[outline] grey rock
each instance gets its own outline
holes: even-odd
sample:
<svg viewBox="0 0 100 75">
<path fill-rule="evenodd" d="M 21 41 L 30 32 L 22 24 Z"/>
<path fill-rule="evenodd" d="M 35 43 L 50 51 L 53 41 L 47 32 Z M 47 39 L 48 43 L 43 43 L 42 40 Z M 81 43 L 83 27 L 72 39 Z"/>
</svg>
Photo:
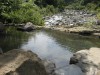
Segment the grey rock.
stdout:
<svg viewBox="0 0 100 75">
<path fill-rule="evenodd" d="M 17 30 L 22 31 L 32 31 L 36 29 L 35 24 L 34 26 L 31 22 L 27 22 L 29 23 L 26 23 L 26 25 L 22 27 L 18 27 Z"/>
</svg>

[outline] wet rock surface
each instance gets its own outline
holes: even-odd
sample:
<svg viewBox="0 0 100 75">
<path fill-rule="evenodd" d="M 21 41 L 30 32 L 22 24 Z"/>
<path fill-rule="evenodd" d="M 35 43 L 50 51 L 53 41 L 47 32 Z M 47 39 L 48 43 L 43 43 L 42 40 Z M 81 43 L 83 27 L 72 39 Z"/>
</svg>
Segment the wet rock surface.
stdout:
<svg viewBox="0 0 100 75">
<path fill-rule="evenodd" d="M 100 75 L 100 48 L 91 48 L 88 50 L 83 50 L 79 51 L 74 54 L 73 55 L 70 60 L 70 64 L 74 64 L 80 67 L 81 69 L 84 73 L 84 75 Z"/>
<path fill-rule="evenodd" d="M 24 51 L 20 49 L 13 49 L 15 50 L 8 51 L 8 52 L 1 55 L 0 56 L 0 75 L 48 75 L 47 71 L 45 70 L 48 68 L 45 67 L 43 62 L 42 61 L 37 55 L 30 51 Z M 49 65 L 47 61 L 47 65 L 45 66 L 48 66 Z"/>
</svg>

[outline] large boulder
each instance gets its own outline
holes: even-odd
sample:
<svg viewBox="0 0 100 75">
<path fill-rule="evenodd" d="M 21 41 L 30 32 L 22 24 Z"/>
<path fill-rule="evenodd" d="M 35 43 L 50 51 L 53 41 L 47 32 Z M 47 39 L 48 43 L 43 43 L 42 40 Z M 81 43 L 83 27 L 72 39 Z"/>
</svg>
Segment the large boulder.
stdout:
<svg viewBox="0 0 100 75">
<path fill-rule="evenodd" d="M 73 55 L 70 60 L 70 64 L 74 64 L 80 67 L 82 71 L 83 71 L 85 75 L 100 75 L 100 48 L 91 48 L 88 50 L 83 50 L 79 51 L 74 54 Z"/>
<path fill-rule="evenodd" d="M 35 25 L 32 24 L 34 23 L 28 22 L 29 23 L 25 23 L 27 24 L 22 27 L 18 27 L 17 30 L 22 31 L 32 31 L 36 29 Z"/>
<path fill-rule="evenodd" d="M 8 51 L 8 52 L 1 55 L 0 56 L 0 75 L 48 75 L 48 74 L 45 69 L 44 65 L 41 59 L 34 53 L 30 51 L 25 51 L 20 49 L 16 49 L 14 50 Z"/>
</svg>

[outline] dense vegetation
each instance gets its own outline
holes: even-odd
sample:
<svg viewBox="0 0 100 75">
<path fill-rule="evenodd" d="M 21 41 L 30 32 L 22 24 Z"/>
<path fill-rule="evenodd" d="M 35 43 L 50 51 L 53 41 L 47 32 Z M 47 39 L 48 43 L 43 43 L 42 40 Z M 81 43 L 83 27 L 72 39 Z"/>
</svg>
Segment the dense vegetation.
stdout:
<svg viewBox="0 0 100 75">
<path fill-rule="evenodd" d="M 27 1 L 21 0 L 1 0 L 0 5 L 0 18 L 2 22 L 7 23 L 22 23 L 29 22 L 29 21 L 35 24 L 39 25 L 43 25 L 42 15 L 41 15 L 39 7 L 34 4 L 34 0 L 27 0 L 29 1 L 25 0 Z"/>
<path fill-rule="evenodd" d="M 92 11 L 96 13 L 97 13 L 98 18 L 100 18 L 100 0 L 0 0 L 0 21 L 4 23 L 25 23 L 30 21 L 31 22 L 37 25 L 43 25 L 44 23 L 42 17 L 43 19 L 43 16 L 55 14 L 56 13 L 64 10 L 65 8 L 70 9 L 85 10 Z"/>
</svg>

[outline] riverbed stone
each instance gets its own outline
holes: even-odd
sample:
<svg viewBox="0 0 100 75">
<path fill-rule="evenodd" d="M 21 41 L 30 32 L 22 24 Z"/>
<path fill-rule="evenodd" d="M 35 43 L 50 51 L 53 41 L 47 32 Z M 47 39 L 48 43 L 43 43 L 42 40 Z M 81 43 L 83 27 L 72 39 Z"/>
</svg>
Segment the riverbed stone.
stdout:
<svg viewBox="0 0 100 75">
<path fill-rule="evenodd" d="M 86 75 L 100 75 L 100 48 L 91 48 L 88 50 L 82 50 L 77 52 L 72 56 L 70 60 L 70 64 L 74 64 L 80 67 L 81 69 L 85 74 Z"/>
</svg>

